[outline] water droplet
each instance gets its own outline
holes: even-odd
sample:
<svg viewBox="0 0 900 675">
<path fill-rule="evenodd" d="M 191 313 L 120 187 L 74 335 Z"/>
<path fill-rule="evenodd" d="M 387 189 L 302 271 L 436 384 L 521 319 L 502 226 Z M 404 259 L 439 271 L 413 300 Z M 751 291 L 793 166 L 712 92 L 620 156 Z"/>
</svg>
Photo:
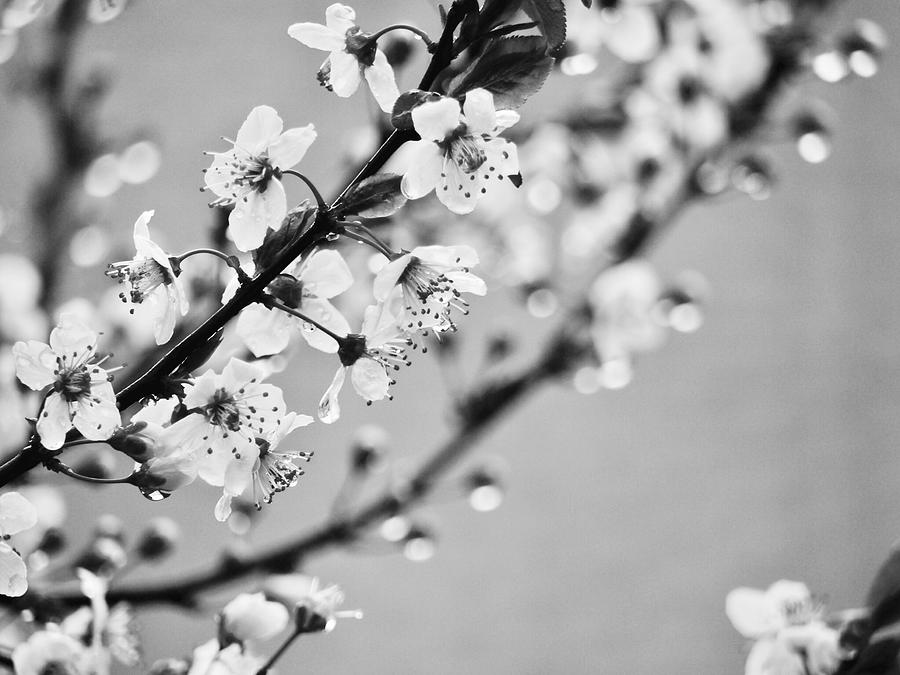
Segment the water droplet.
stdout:
<svg viewBox="0 0 900 675">
<path fill-rule="evenodd" d="M 325 237 L 327 241 L 333 242 L 337 241 L 340 237 L 339 233 L 333 232 L 329 232 Z"/>
<path fill-rule="evenodd" d="M 142 495 L 150 501 L 159 502 L 171 496 L 171 492 L 155 489 L 143 488 L 139 488 Z"/>
</svg>

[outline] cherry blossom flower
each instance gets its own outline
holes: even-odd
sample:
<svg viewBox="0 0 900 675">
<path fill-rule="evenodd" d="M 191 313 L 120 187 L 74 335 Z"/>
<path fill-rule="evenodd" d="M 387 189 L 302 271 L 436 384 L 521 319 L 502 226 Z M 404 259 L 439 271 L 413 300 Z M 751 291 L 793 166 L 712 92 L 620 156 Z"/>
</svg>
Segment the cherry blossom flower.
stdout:
<svg viewBox="0 0 900 675">
<path fill-rule="evenodd" d="M 840 645 L 838 631 L 826 625 L 822 619 L 822 607 L 813 601 L 808 589 L 804 583 L 782 580 L 775 583 L 765 591 L 743 587 L 732 590 L 726 598 L 726 612 L 734 627 L 745 637 L 756 641 L 748 654 L 745 670 L 746 675 L 830 675 L 838 669 L 842 660 L 850 656 Z"/>
<path fill-rule="evenodd" d="M 280 180 L 283 171 L 292 167 L 301 160 L 316 137 L 313 124 L 283 131 L 283 121 L 274 109 L 268 106 L 257 106 L 250 113 L 240 128 L 231 150 L 225 152 L 211 153 L 214 159 L 205 176 L 206 187 L 219 197 L 210 204 L 221 206 L 235 206 L 229 217 L 228 233 L 239 250 L 246 251 L 256 249 L 261 245 L 268 229 L 279 230 L 287 213 L 287 198 Z"/>
<path fill-rule="evenodd" d="M 298 613 L 298 618 L 304 618 L 306 625 L 297 627 L 303 632 L 332 631 L 336 625 L 337 619 L 344 618 L 363 619 L 363 613 L 359 610 L 337 610 L 346 597 L 338 585 L 321 586 L 318 578 L 302 574 L 284 574 L 267 577 L 264 587 L 265 594 L 287 605 L 306 609 L 306 615 L 302 617 Z"/>
<path fill-rule="evenodd" d="M 308 22 L 296 23 L 288 27 L 288 35 L 307 46 L 331 52 L 320 69 L 318 77 L 321 84 L 341 97 L 349 97 L 357 90 L 362 78 L 366 79 L 377 103 L 384 112 L 390 113 L 399 94 L 392 68 L 383 51 L 377 48 L 377 43 L 355 23 L 356 17 L 355 11 L 350 7 L 336 2 L 326 9 L 326 25 Z"/>
<path fill-rule="evenodd" d="M 262 592 L 256 593 L 242 593 L 229 602 L 220 613 L 220 640 L 221 644 L 253 642 L 268 640 L 284 630 L 290 620 L 290 614 L 282 603 L 268 600 Z"/>
<path fill-rule="evenodd" d="M 105 359 L 96 359 L 97 335 L 72 315 L 63 315 L 58 326 L 51 331 L 49 345 L 38 341 L 18 342 L 13 346 L 17 376 L 29 389 L 38 390 L 53 385 L 45 400 L 36 425 L 43 447 L 53 450 L 62 447 L 67 432 L 74 426 L 87 440 L 103 440 L 108 439 L 120 422 L 120 416 L 116 403 L 115 395 L 106 370 L 99 366 Z"/>
<path fill-rule="evenodd" d="M 50 624 L 47 629 L 35 632 L 25 641 L 16 646 L 11 655 L 16 675 L 44 675 L 48 673 L 64 673 L 68 675 L 87 675 L 94 672 L 91 655 L 87 648 L 82 643 L 61 631 L 57 626 Z"/>
<path fill-rule="evenodd" d="M 497 136 L 500 132 L 516 123 L 520 117 L 516 112 L 508 110 L 495 111 L 492 94 L 485 89 L 475 89 L 468 92 L 462 108 L 456 99 L 446 98 L 421 104 L 412 110 L 413 126 L 422 139 L 414 142 L 409 152 L 409 166 L 401 182 L 401 191 L 408 199 L 418 199 L 435 190 L 438 199 L 454 213 L 463 214 L 469 213 L 475 208 L 476 200 L 485 193 L 491 179 L 503 180 L 504 177 L 518 176 L 519 166 L 516 145 Z"/>
<path fill-rule="evenodd" d="M 448 246 L 433 245 L 417 247 L 396 257 L 384 266 L 377 274 L 373 285 L 375 300 L 385 303 L 399 286 L 400 292 L 396 297 L 403 306 L 397 320 L 410 330 L 429 329 L 444 331 L 453 329 L 454 325 L 450 317 L 450 309 L 456 308 L 467 314 L 468 303 L 460 296 L 463 292 L 484 295 L 487 290 L 484 281 L 468 270 L 478 263 L 478 256 L 474 249 L 466 245 Z"/>
<path fill-rule="evenodd" d="M 210 369 L 185 388 L 184 405 L 192 412 L 167 428 L 166 439 L 187 454 L 195 452 L 199 477 L 211 485 L 224 487 L 224 495 L 232 497 L 241 494 L 251 481 L 251 470 L 260 455 L 260 447 L 255 439 L 272 437 L 285 418 L 285 405 L 281 390 L 274 385 L 260 383 L 266 372 L 259 366 L 232 358 L 220 375 Z M 229 512 L 224 503 L 217 506 L 216 515 L 219 520 L 225 520 Z"/>
<path fill-rule="evenodd" d="M 26 498 L 17 492 L 10 492 L 0 495 L 0 562 L 0 594 L 15 597 L 23 595 L 27 589 L 27 568 L 19 553 L 7 542 L 10 536 L 31 528 L 37 524 L 38 519 L 37 510 Z"/>
<path fill-rule="evenodd" d="M 286 415 L 278 426 L 265 437 L 257 437 L 256 442 L 259 448 L 257 457 L 251 456 L 232 461 L 227 467 L 224 482 L 225 488 L 222 496 L 216 506 L 215 513 L 218 520 L 225 521 L 231 516 L 231 500 L 245 491 L 248 487 L 252 487 L 252 499 L 257 509 L 261 509 L 263 503 L 271 503 L 273 495 L 297 484 L 299 477 L 305 472 L 293 462 L 300 460 L 309 461 L 312 454 L 298 451 L 288 452 L 276 452 L 276 448 L 287 435 L 298 428 L 306 426 L 314 421 L 311 417 L 291 412 Z"/>
<path fill-rule="evenodd" d="M 318 406 L 318 417 L 322 421 L 329 424 L 339 419 L 340 411 L 338 397 L 348 372 L 355 391 L 369 403 L 389 397 L 388 390 L 394 381 L 389 373 L 400 369 L 401 365 L 410 365 L 405 349 L 412 343 L 385 304 L 367 306 L 360 334 L 349 334 L 339 347 L 338 354 L 341 364 Z"/>
<path fill-rule="evenodd" d="M 268 288 L 268 292 L 285 305 L 302 313 L 336 334 L 343 335 L 350 332 L 350 325 L 329 300 L 349 289 L 353 282 L 352 274 L 340 253 L 332 250 L 319 250 L 302 262 L 298 261 L 289 272 L 276 278 Z M 299 318 L 277 309 L 269 309 L 257 303 L 242 311 L 237 323 L 237 333 L 256 357 L 279 353 L 286 348 L 293 333 L 299 332 L 310 346 L 328 353 L 336 353 L 338 346 L 334 339 L 310 324 L 306 324 Z"/>
<path fill-rule="evenodd" d="M 154 213 L 151 209 L 141 214 L 134 226 L 134 239 L 136 254 L 134 259 L 110 264 L 106 274 L 127 285 L 127 290 L 118 294 L 122 301 L 128 303 L 140 304 L 148 299 L 153 310 L 154 326 L 154 334 L 157 344 L 164 344 L 172 338 L 177 314 L 186 315 L 189 307 L 185 291 L 178 279 L 169 256 L 164 252 L 162 248 L 150 239 L 148 224 Z"/>
</svg>

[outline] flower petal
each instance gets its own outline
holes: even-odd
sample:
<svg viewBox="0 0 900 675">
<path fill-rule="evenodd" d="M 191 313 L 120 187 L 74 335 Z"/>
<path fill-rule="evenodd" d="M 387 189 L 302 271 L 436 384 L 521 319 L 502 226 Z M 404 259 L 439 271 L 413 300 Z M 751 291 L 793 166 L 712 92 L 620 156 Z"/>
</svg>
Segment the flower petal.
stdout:
<svg viewBox="0 0 900 675">
<path fill-rule="evenodd" d="M 460 123 L 460 103 L 454 98 L 443 98 L 437 101 L 426 102 L 414 108 L 411 112 L 414 128 L 424 140 L 443 141 Z"/>
<path fill-rule="evenodd" d="M 13 548 L 4 542 L 0 542 L 0 594 L 12 597 L 22 596 L 27 590 L 27 568 L 23 560 Z M 17 669 L 16 672 L 24 672 Z"/>
<path fill-rule="evenodd" d="M 65 314 L 60 317 L 58 325 L 51 331 L 49 343 L 54 352 L 59 355 L 83 354 L 89 347 L 93 347 L 97 341 L 97 333 L 91 330 L 74 314 Z"/>
<path fill-rule="evenodd" d="M 497 117 L 494 106 L 492 93 L 484 89 L 478 88 L 467 92 L 463 109 L 468 130 L 472 135 L 485 134 L 492 134 L 497 126 Z"/>
<path fill-rule="evenodd" d="M 17 492 L 10 492 L 0 495 L 0 535 L 12 535 L 32 527 L 37 523 L 37 509 L 23 496 Z"/>
<path fill-rule="evenodd" d="M 340 366 L 336 372 L 332 382 L 326 391 L 318 406 L 317 414 L 320 420 L 325 423 L 330 424 L 338 420 L 340 416 L 339 394 L 344 382 L 346 375 L 346 367 Z"/>
<path fill-rule="evenodd" d="M 368 401 L 380 400 L 386 397 L 390 383 L 390 379 L 383 365 L 374 359 L 362 357 L 351 367 L 351 381 L 357 393 Z"/>
<path fill-rule="evenodd" d="M 331 53 L 330 59 L 331 67 L 329 78 L 329 83 L 334 93 L 341 97 L 348 97 L 356 91 L 361 81 L 361 65 L 355 56 L 344 51 L 336 51 Z"/>
<path fill-rule="evenodd" d="M 395 102 L 399 96 L 399 92 L 396 82 L 394 72 L 384 53 L 380 49 L 376 50 L 373 64 L 365 69 L 364 74 L 373 95 L 382 110 L 387 113 L 391 113 Z"/>
<path fill-rule="evenodd" d="M 263 105 L 253 108 L 239 130 L 235 142 L 235 148 L 251 155 L 258 155 L 264 151 L 269 144 L 279 137 L 283 128 L 283 121 L 275 110 L 269 106 Z"/>
<path fill-rule="evenodd" d="M 65 441 L 66 434 L 72 426 L 69 410 L 69 405 L 59 393 L 54 392 L 49 395 L 45 401 L 36 425 L 36 429 L 40 437 L 42 445 L 49 450 L 59 449 Z"/>
<path fill-rule="evenodd" d="M 74 415 L 73 424 L 88 440 L 107 440 L 121 423 L 121 417 L 113 395 L 112 400 L 106 400 L 97 392 L 102 387 L 95 384 L 92 388 L 92 395 L 98 398 L 99 402 L 84 397 L 79 403 Z M 105 382 L 104 385 L 112 392 L 111 383 Z"/>
<path fill-rule="evenodd" d="M 133 234 L 136 242 L 138 238 L 149 240 L 150 238 L 148 225 L 155 212 L 154 210 L 149 210 L 142 213 L 135 222 Z"/>
<path fill-rule="evenodd" d="M 432 191 L 439 183 L 443 169 L 444 155 L 439 146 L 431 140 L 421 140 L 413 143 L 410 149 L 408 168 L 401 181 L 401 192 L 409 199 L 417 199 L 423 197 Z"/>
<path fill-rule="evenodd" d="M 302 127 L 291 128 L 280 135 L 276 141 L 268 146 L 268 155 L 273 165 L 282 169 L 288 169 L 301 161 L 308 149 L 315 140 L 317 136 L 313 123 Z"/>
<path fill-rule="evenodd" d="M 744 587 L 739 587 L 729 592 L 726 598 L 726 604 L 725 611 L 734 628 L 745 637 L 753 639 L 759 638 L 775 628 L 772 622 L 771 605 L 763 591 L 756 589 Z"/>
<path fill-rule="evenodd" d="M 484 187 L 480 171 L 470 174 L 465 174 L 453 160 L 445 156 L 443 164 L 443 175 L 436 191 L 437 198 L 452 212 L 458 214 L 468 214 L 474 210 L 477 198 Z M 470 176 L 475 176 L 475 180 L 471 180 Z"/>
<path fill-rule="evenodd" d="M 288 35 L 309 47 L 327 51 L 334 51 L 343 49 L 346 43 L 346 38 L 344 33 L 339 32 L 324 25 L 310 22 L 293 23 L 288 29 Z"/>
<path fill-rule="evenodd" d="M 353 276 L 346 262 L 338 251 L 330 250 L 320 250 L 315 253 L 304 262 L 298 274 L 303 286 L 304 293 L 321 298 L 330 299 L 348 290 L 353 285 Z"/>
<path fill-rule="evenodd" d="M 245 200 L 239 200 L 229 217 L 228 233 L 239 250 L 246 251 L 254 250 L 262 245 L 268 228 L 276 230 L 280 228 L 287 211 L 287 201 L 283 186 L 277 179 L 270 179 L 265 194 L 254 190 L 248 194 Z"/>
<path fill-rule="evenodd" d="M 16 375 L 20 381 L 33 390 L 39 390 L 51 384 L 55 381 L 56 356 L 47 344 L 31 340 L 27 342 L 16 342 L 13 346 L 12 351 L 15 358 Z"/>
<path fill-rule="evenodd" d="M 381 268 L 374 279 L 373 286 L 373 292 L 375 300 L 380 303 L 385 302 L 396 286 L 401 276 L 405 271 L 411 260 L 411 254 L 405 254 L 388 263 Z"/>
<path fill-rule="evenodd" d="M 279 311 L 269 309 L 257 304 L 245 308 L 240 314 L 237 323 L 237 333 L 249 350 L 257 357 L 266 356 L 280 353 L 289 345 L 292 325 L 291 317 Z"/>
<path fill-rule="evenodd" d="M 355 27 L 356 15 L 354 10 L 349 6 L 339 3 L 335 3 L 326 8 L 326 26 L 330 29 L 342 35 L 346 35 L 347 31 Z"/>
<path fill-rule="evenodd" d="M 350 326 L 345 317 L 327 300 L 323 298 L 305 298 L 300 308 L 302 312 L 339 336 L 344 336 L 351 332 Z M 310 346 L 327 353 L 337 353 L 338 345 L 334 339 L 322 331 L 313 327 L 313 330 L 308 330 L 305 326 L 300 330 L 303 337 Z"/>
</svg>

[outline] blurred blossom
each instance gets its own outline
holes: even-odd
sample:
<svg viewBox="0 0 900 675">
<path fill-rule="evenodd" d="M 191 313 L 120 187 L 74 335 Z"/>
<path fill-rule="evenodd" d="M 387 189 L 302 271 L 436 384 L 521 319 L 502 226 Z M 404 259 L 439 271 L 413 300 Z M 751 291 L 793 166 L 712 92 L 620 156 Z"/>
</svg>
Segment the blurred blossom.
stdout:
<svg viewBox="0 0 900 675">
<path fill-rule="evenodd" d="M 157 146 L 149 141 L 139 141 L 127 147 L 120 155 L 118 161 L 118 175 L 123 182 L 131 184 L 139 184 L 148 181 L 158 172 L 161 162 L 161 154 Z"/>
<path fill-rule="evenodd" d="M 601 372 L 599 368 L 592 366 L 582 366 L 576 370 L 573 376 L 572 384 L 576 391 L 581 394 L 588 395 L 593 394 L 599 391 L 601 387 Z"/>
<path fill-rule="evenodd" d="M 0 495 L 0 556 L 0 594 L 9 596 L 18 597 L 24 594 L 28 586 L 26 578 L 27 571 L 26 566 L 18 551 L 7 542 L 11 536 L 34 527 L 37 523 L 38 516 L 35 507 L 23 496 L 17 492 L 8 492 Z"/>
<path fill-rule="evenodd" d="M 585 53 L 581 53 L 563 58 L 560 63 L 560 67 L 563 74 L 571 76 L 582 75 L 588 74 L 596 70 L 598 63 L 596 59 L 592 55 Z"/>
<path fill-rule="evenodd" d="M 872 77 L 877 73 L 881 56 L 887 45 L 887 37 L 883 29 L 877 23 L 864 19 L 857 19 L 854 23 L 853 31 L 844 36 L 841 42 L 841 50 L 846 57 L 850 68 L 856 75 L 866 78 Z"/>
<path fill-rule="evenodd" d="M 290 616 L 283 603 L 267 601 L 263 593 L 243 593 L 231 600 L 222 611 L 220 628 L 223 644 L 234 642 L 243 643 L 250 641 L 263 641 L 275 636 L 287 627 Z"/>
<path fill-rule="evenodd" d="M 35 632 L 25 641 L 16 646 L 11 655 L 16 675 L 45 675 L 49 673 L 62 673 L 74 675 L 87 675 L 92 669 L 92 660 L 87 648 L 80 642 L 62 632 L 52 624 L 48 629 Z"/>
<path fill-rule="evenodd" d="M 0 312 L 12 312 L 30 309 L 36 305 L 42 288 L 42 281 L 39 273 L 33 263 L 25 257 L 13 254 L 0 254 Z"/>
<path fill-rule="evenodd" d="M 361 619 L 363 615 L 360 610 L 339 610 L 338 607 L 344 602 L 344 593 L 337 585 L 321 586 L 318 578 L 299 574 L 270 575 L 263 586 L 263 591 L 266 596 L 276 599 L 286 605 L 305 609 L 305 615 L 297 611 L 296 618 L 305 622 L 297 628 L 302 632 L 324 631 L 329 632 L 334 629 L 339 618 L 350 618 Z"/>
<path fill-rule="evenodd" d="M 248 675 L 257 672 L 265 662 L 265 658 L 259 656 L 248 650 L 246 651 L 237 643 L 221 648 L 218 639 L 214 638 L 194 650 L 191 666 L 188 675 Z"/>
<path fill-rule="evenodd" d="M 529 313 L 536 318 L 547 318 L 553 315 L 558 308 L 558 300 L 554 292 L 547 288 L 538 288 L 530 293 L 527 297 L 526 302 L 526 307 Z"/>
<path fill-rule="evenodd" d="M 599 381 L 602 387 L 612 390 L 617 390 L 626 387 L 633 380 L 633 370 L 630 358 L 626 357 L 620 357 L 604 361 L 599 370 Z"/>
<path fill-rule="evenodd" d="M 415 562 L 424 562 L 430 559 L 435 555 L 437 548 L 436 540 L 431 532 L 421 526 L 415 525 L 411 529 L 406 535 L 403 547 L 403 555 L 409 560 Z"/>
<path fill-rule="evenodd" d="M 771 194 L 773 178 L 770 167 L 768 162 L 759 157 L 750 156 L 743 159 L 736 163 L 732 170 L 731 179 L 735 188 L 745 193 L 755 200 L 766 200 Z"/>
<path fill-rule="evenodd" d="M 475 470 L 466 479 L 466 485 L 468 489 L 467 499 L 471 508 L 479 512 L 489 512 L 497 509 L 502 504 L 504 497 L 504 490 L 501 478 L 501 470 L 496 464 L 488 465 Z"/>
<path fill-rule="evenodd" d="M 94 23 L 104 23 L 112 20 L 119 16 L 124 10 L 128 0 L 89 0 L 87 11 L 88 20 Z"/>
<path fill-rule="evenodd" d="M 89 225 L 77 231 L 72 237 L 69 247 L 70 258 L 74 264 L 80 267 L 88 267 L 97 265 L 107 257 L 109 250 L 109 233 L 102 227 L 98 225 Z"/>
<path fill-rule="evenodd" d="M 115 154 L 108 153 L 98 157 L 91 162 L 85 174 L 84 181 L 84 189 L 87 194 L 93 197 L 102 198 L 108 197 L 115 193 L 122 185 L 122 180 L 119 173 L 119 161 Z"/>
</svg>

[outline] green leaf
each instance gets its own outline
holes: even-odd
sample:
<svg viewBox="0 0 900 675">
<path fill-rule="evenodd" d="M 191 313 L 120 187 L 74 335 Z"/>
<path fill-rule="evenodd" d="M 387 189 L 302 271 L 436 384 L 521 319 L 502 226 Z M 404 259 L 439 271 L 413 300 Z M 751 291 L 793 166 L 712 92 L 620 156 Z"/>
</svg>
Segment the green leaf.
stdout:
<svg viewBox="0 0 900 675">
<path fill-rule="evenodd" d="M 283 248 L 297 237 L 315 217 L 317 209 L 305 201 L 287 214 L 280 229 L 267 231 L 263 244 L 257 249 L 252 252 L 252 258 L 257 270 L 268 267 L 276 258 Z"/>
<path fill-rule="evenodd" d="M 341 213 L 345 217 L 354 215 L 366 218 L 388 217 L 400 209 L 407 201 L 400 191 L 401 176 L 390 173 L 381 173 L 367 178 L 352 188 L 350 192 L 344 197 Z"/>
<path fill-rule="evenodd" d="M 552 69 L 553 59 L 547 53 L 548 44 L 546 38 L 539 36 L 517 36 L 506 38 L 494 39 L 486 47 L 480 56 L 461 73 L 451 80 L 448 89 L 448 95 L 459 97 L 476 88 L 483 88 L 493 93 L 495 108 L 500 109 L 513 109 L 519 107 L 531 95 L 540 89 Z"/>
<path fill-rule="evenodd" d="M 546 37 L 551 53 L 556 52 L 566 41 L 566 15 L 563 0 L 524 0 L 522 6 L 523 11 L 537 24 L 541 34 Z"/>
<path fill-rule="evenodd" d="M 399 130 L 413 130 L 414 126 L 412 121 L 411 114 L 412 109 L 426 102 L 438 100 L 441 98 L 439 94 L 432 92 L 415 89 L 403 93 L 397 98 L 392 111 L 391 122 L 394 127 Z"/>
</svg>

